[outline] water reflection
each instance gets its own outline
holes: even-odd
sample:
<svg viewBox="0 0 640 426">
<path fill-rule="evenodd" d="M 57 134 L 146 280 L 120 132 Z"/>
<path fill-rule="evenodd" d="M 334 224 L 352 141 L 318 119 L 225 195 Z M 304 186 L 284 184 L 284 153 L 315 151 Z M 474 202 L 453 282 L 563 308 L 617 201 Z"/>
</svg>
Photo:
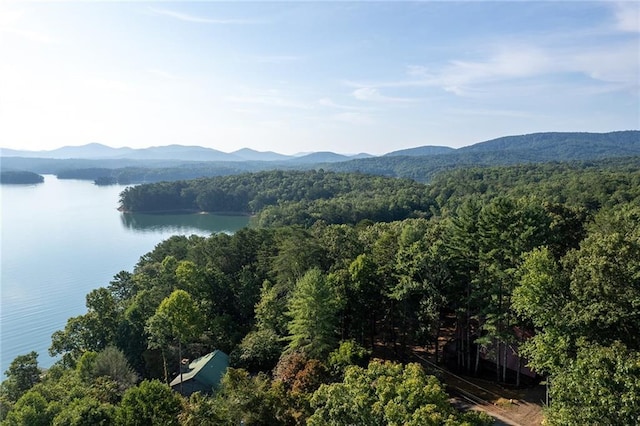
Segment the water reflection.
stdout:
<svg viewBox="0 0 640 426">
<path fill-rule="evenodd" d="M 250 218 L 247 216 L 234 216 L 207 214 L 153 214 L 131 213 L 121 213 L 120 217 L 123 227 L 132 231 L 145 233 L 150 232 L 168 232 L 185 234 L 194 233 L 216 233 L 220 232 L 231 233 L 248 225 Z"/>
</svg>

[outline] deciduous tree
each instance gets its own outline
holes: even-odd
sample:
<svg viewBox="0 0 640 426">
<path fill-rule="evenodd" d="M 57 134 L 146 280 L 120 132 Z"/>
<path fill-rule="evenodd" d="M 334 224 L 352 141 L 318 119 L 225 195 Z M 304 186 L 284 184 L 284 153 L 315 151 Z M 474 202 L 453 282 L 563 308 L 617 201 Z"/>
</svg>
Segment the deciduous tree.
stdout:
<svg viewBox="0 0 640 426">
<path fill-rule="evenodd" d="M 181 397 L 166 385 L 156 380 L 144 381 L 137 386 L 131 388 L 126 391 L 118 408 L 117 415 L 118 424 L 134 426 L 161 425 L 179 425 L 178 418 L 182 408 L 182 402 Z"/>
</svg>

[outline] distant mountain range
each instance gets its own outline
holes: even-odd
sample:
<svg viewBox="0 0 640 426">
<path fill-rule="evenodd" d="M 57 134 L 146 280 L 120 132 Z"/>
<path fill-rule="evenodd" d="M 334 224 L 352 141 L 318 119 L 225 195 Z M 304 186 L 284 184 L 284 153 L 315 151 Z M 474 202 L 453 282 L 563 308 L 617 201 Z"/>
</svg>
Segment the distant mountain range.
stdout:
<svg viewBox="0 0 640 426">
<path fill-rule="evenodd" d="M 519 153 L 534 157 L 542 156 L 552 158 L 590 155 L 595 153 L 605 155 L 609 153 L 632 155 L 640 155 L 640 131 L 631 130 L 606 133 L 554 132 L 512 136 L 507 136 L 456 149 L 451 147 L 430 145 L 388 152 L 382 157 L 421 156 L 433 156 L 474 153 L 505 152 L 511 155 Z M 58 159 L 127 160 L 148 160 L 238 162 L 246 161 L 277 162 L 291 162 L 305 164 L 339 162 L 376 157 L 369 154 L 344 155 L 331 152 L 314 152 L 296 156 L 285 155 L 270 151 L 263 152 L 245 148 L 230 153 L 226 153 L 215 149 L 198 146 L 170 145 L 139 149 L 127 148 L 114 148 L 98 143 L 91 143 L 81 146 L 69 146 L 47 151 L 14 150 L 0 147 L 0 157 L 10 157 Z"/>
<path fill-rule="evenodd" d="M 457 150 L 454 148 L 442 146 L 422 146 L 420 147 L 419 147 L 394 151 L 384 155 L 388 157 L 393 156 L 428 156 L 433 155 L 448 154 Z"/>
<path fill-rule="evenodd" d="M 249 161 L 260 161 L 273 162 L 290 161 L 307 164 L 309 163 L 347 161 L 352 159 L 373 157 L 368 154 L 345 155 L 328 152 L 315 152 L 296 156 L 279 154 L 271 151 L 262 152 L 246 148 L 229 153 L 209 148 L 198 146 L 171 145 L 145 148 L 141 149 L 126 148 L 114 148 L 98 143 L 92 143 L 80 146 L 68 146 L 52 150 L 35 151 L 0 148 L 0 157 L 11 157 L 57 159 L 110 160 L 164 160 L 234 162 Z"/>
<path fill-rule="evenodd" d="M 551 159 L 562 159 L 568 156 L 574 158 L 586 155 L 591 156 L 596 155 L 601 156 L 611 154 L 616 156 L 640 154 L 640 131 L 631 130 L 605 133 L 549 132 L 545 133 L 538 133 L 520 136 L 507 136 L 461 148 L 457 151 L 468 153 L 496 152 L 525 153 L 534 157 L 547 157 Z"/>
<path fill-rule="evenodd" d="M 229 153 L 198 146 L 173 145 L 141 149 L 123 148 L 112 148 L 95 142 L 82 146 L 69 146 L 49 151 L 15 150 L 0 148 L 1 166 L 3 170 L 29 171 L 36 173 L 75 176 L 103 176 L 106 170 L 114 170 L 111 175 L 124 173 L 114 171 L 126 168 L 131 182 L 184 179 L 203 176 L 213 176 L 273 169 L 302 169 L 321 168 L 334 171 L 366 173 L 409 178 L 419 181 L 427 181 L 438 172 L 456 167 L 507 165 L 511 164 L 556 161 L 587 161 L 614 158 L 640 156 L 640 130 L 628 130 L 604 133 L 566 132 L 552 132 L 503 137 L 456 149 L 450 147 L 429 145 L 390 152 L 382 156 L 373 156 L 369 154 L 344 155 L 331 152 L 315 152 L 292 156 L 271 152 L 261 152 L 246 148 Z"/>
</svg>

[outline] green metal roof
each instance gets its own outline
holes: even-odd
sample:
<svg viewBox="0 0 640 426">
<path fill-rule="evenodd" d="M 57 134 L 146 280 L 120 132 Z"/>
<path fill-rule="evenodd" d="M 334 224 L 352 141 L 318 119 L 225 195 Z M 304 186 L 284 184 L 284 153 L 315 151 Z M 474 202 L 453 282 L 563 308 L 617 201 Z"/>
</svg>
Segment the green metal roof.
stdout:
<svg viewBox="0 0 640 426">
<path fill-rule="evenodd" d="M 228 356 L 222 351 L 217 350 L 194 360 L 188 366 L 188 370 L 177 376 L 169 385 L 174 388 L 182 382 L 183 386 L 183 393 L 189 394 L 197 391 L 210 392 L 217 387 L 229 364 Z"/>
</svg>

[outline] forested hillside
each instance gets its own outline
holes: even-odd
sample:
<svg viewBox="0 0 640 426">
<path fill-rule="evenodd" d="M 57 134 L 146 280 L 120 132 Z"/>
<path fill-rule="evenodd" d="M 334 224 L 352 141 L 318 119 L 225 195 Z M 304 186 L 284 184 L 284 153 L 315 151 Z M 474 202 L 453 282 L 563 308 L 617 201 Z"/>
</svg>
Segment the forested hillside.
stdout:
<svg viewBox="0 0 640 426">
<path fill-rule="evenodd" d="M 293 224 L 312 225 L 318 218 L 330 223 L 347 223 L 354 224 L 364 219 L 379 221 L 389 221 L 407 218 L 428 216 L 433 203 L 422 185 L 412 181 L 354 174 L 339 174 L 320 170 L 304 172 L 294 171 L 276 171 L 201 179 L 189 181 L 166 182 L 129 187 L 122 192 L 120 202 L 122 210 L 152 212 L 178 210 L 216 212 L 236 212 L 259 215 L 257 221 L 262 226 Z"/>
<path fill-rule="evenodd" d="M 259 222 L 286 226 L 261 226 L 209 237 L 172 237 L 141 257 L 133 271 L 120 271 L 111 282 L 87 295 L 87 313 L 70 319 L 64 329 L 53 334 L 50 352 L 62 360 L 44 375 L 39 374 L 35 352 L 14 360 L 1 387 L 3 424 L 209 424 L 374 424 L 492 424 L 485 416 L 453 410 L 439 381 L 419 365 L 410 363 L 415 348 L 425 348 L 433 360 L 470 376 L 482 376 L 512 387 L 525 385 L 524 366 L 529 365 L 539 376 L 527 376 L 529 383 L 549 379 L 551 405 L 544 411 L 548 424 L 635 424 L 640 415 L 640 341 L 637 331 L 640 317 L 640 173 L 634 160 L 623 163 L 529 165 L 461 170 L 440 175 L 429 186 L 407 181 L 325 172 L 275 172 L 135 187 L 123 192 L 123 207 L 225 208 L 256 213 Z M 218 348 L 230 354 L 231 365 L 216 394 L 181 397 L 164 383 L 176 376 L 181 358 L 194 358 Z M 401 217 L 376 217 L 381 211 L 394 212 L 393 202 L 400 206 Z M 443 349 L 439 338 L 447 331 L 451 339 Z M 334 214 L 335 208 L 351 213 L 345 220 Z M 369 210 L 367 198 L 377 209 Z"/>
<path fill-rule="evenodd" d="M 340 172 L 358 172 L 413 179 L 420 182 L 428 182 L 435 176 L 444 171 L 469 167 L 511 165 L 533 163 L 587 161 L 596 162 L 640 156 L 640 131 L 628 131 L 603 134 L 549 133 L 507 137 L 463 147 L 447 154 L 413 156 L 415 155 L 377 157 L 346 162 L 322 165 L 325 169 Z"/>
<path fill-rule="evenodd" d="M 571 132 L 549 132 L 515 136 L 507 136 L 475 144 L 459 149 L 460 152 L 517 152 L 524 156 L 541 161 L 563 161 L 631 156 L 640 154 L 640 131 L 634 130 L 603 133 Z"/>
<path fill-rule="evenodd" d="M 183 181 L 167 182 L 129 187 L 120 196 L 120 208 L 125 211 L 163 212 L 173 210 L 244 213 L 256 215 L 255 222 L 262 226 L 299 224 L 309 226 L 319 219 L 329 223 L 355 224 L 364 219 L 385 222 L 413 217 L 429 217 L 435 212 L 442 213 L 453 210 L 469 197 L 478 197 L 486 201 L 501 194 L 514 197 L 535 196 L 544 201 L 580 207 L 590 211 L 622 202 L 639 201 L 640 181 L 640 156 L 620 159 L 589 162 L 530 164 L 512 166 L 463 168 L 440 173 L 429 186 L 404 179 L 385 178 L 378 176 L 317 171 L 276 171 Z"/>
<path fill-rule="evenodd" d="M 24 171 L 2 171 L 0 174 L 0 183 L 7 184 L 32 184 L 41 183 L 44 181 L 44 177 L 35 173 Z"/>
<path fill-rule="evenodd" d="M 212 149 L 211 155 L 203 155 L 200 147 L 169 146 L 143 150 L 137 155 L 127 157 L 116 149 L 112 157 L 96 158 L 46 158 L 16 157 L 17 153 L 1 154 L 2 168 L 16 170 L 26 170 L 41 174 L 54 174 L 63 179 L 104 179 L 121 184 L 148 183 L 276 170 L 308 170 L 312 169 L 348 173 L 354 172 L 411 179 L 425 183 L 441 172 L 464 167 L 509 165 L 555 161 L 598 161 L 617 158 L 640 156 L 640 131 L 629 130 L 605 133 L 552 132 L 502 137 L 456 149 L 438 146 L 424 146 L 391 152 L 379 157 L 362 158 L 358 155 L 349 157 L 329 152 L 321 152 L 299 157 L 280 156 L 274 153 L 248 152 L 244 149 L 228 155 Z M 73 153 L 84 147 L 66 147 L 62 152 Z"/>
<path fill-rule="evenodd" d="M 489 199 L 498 195 L 506 195 L 518 198 L 533 195 L 547 201 L 581 207 L 594 211 L 604 206 L 611 207 L 623 202 L 636 202 L 640 205 L 640 172 L 640 156 L 613 160 L 606 160 L 595 162 L 587 162 L 528 164 L 498 167 L 472 167 L 453 170 L 436 176 L 429 186 L 429 195 L 434 198 L 439 208 L 451 210 L 458 206 L 462 200 L 471 197 Z"/>
</svg>

